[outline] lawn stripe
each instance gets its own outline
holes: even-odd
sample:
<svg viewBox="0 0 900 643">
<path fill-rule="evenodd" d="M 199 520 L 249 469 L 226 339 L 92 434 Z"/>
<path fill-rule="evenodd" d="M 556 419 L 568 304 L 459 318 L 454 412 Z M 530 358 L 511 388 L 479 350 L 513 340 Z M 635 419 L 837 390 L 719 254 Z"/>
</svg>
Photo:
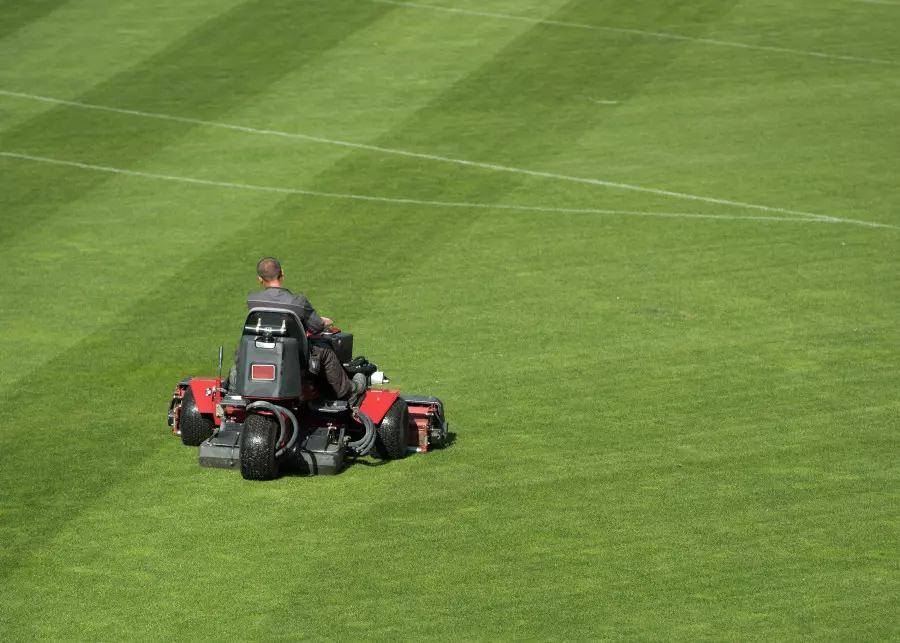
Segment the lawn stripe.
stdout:
<svg viewBox="0 0 900 643">
<path fill-rule="evenodd" d="M 413 205 L 452 208 L 491 209 L 566 214 L 587 214 L 723 220 L 740 220 L 812 223 L 842 223 L 868 227 L 900 230 L 899 226 L 863 221 L 830 217 L 826 218 L 753 216 L 690 213 L 675 213 L 575 208 L 566 208 L 505 204 L 432 201 L 415 199 L 382 197 L 370 195 L 325 192 L 299 189 L 208 180 L 190 177 L 145 172 L 7 152 L 0 152 L 0 157 L 4 157 L 137 177 L 234 189 L 251 190 L 284 194 L 350 200 L 368 201 L 404 205 Z"/>
<path fill-rule="evenodd" d="M 212 118 L 229 111 L 237 105 L 249 101 L 277 81 L 313 63 L 321 53 L 337 47 L 350 35 L 369 26 L 394 9 L 369 3 L 360 8 L 354 0 L 344 0 L 315 5 L 317 10 L 299 13 L 295 0 L 252 0 L 207 21 L 164 50 L 82 94 L 82 103 L 128 100 L 180 109 Z M 61 146 L 87 142 L 101 158 L 119 163 L 135 162 L 182 139 L 195 124 L 188 120 L 169 119 L 170 127 L 138 132 L 129 123 L 119 127 L 96 113 L 72 109 L 73 104 L 57 103 L 58 107 L 0 134 L 1 147 L 26 148 L 36 154 L 53 153 Z M 98 185 L 87 181 L 74 185 L 58 185 L 51 170 L 43 182 L 57 186 L 50 194 L 30 191 L 28 185 L 35 179 L 8 172 L 0 177 L 0 192 L 7 193 L 7 202 L 28 207 L 32 211 L 12 224 L 0 244 L 8 244 L 13 236 L 54 216 L 57 204 L 65 199 L 75 199 Z M 0 219 L 5 225 L 9 210 L 2 210 Z M 105 180 L 104 175 L 97 174 L 97 181 Z"/>
<path fill-rule="evenodd" d="M 627 34 L 662 39 L 683 41 L 716 46 L 754 50 L 852 62 L 870 63 L 883 65 L 900 66 L 900 62 L 873 58 L 842 55 L 780 47 L 757 45 L 659 32 L 597 25 L 592 25 L 554 20 L 538 19 L 500 13 L 476 11 L 433 5 L 425 5 L 395 0 L 369 0 L 377 3 L 480 17 L 484 17 L 560 27 Z"/>
<path fill-rule="evenodd" d="M 713 204 L 828 220 L 834 219 L 830 216 L 777 207 L 716 198 L 616 182 L 567 175 L 454 158 L 307 135 L 179 116 L 86 103 L 0 89 L 0 95 L 63 105 L 84 109 L 124 114 L 139 117 L 183 123 L 192 125 L 213 127 L 253 134 L 280 137 L 419 159 L 508 173 L 593 185 Z"/>
<path fill-rule="evenodd" d="M 36 21 L 69 1 L 67 0 L 33 0 L 25 2 L 0 2 L 0 41 L 28 24 Z"/>
</svg>

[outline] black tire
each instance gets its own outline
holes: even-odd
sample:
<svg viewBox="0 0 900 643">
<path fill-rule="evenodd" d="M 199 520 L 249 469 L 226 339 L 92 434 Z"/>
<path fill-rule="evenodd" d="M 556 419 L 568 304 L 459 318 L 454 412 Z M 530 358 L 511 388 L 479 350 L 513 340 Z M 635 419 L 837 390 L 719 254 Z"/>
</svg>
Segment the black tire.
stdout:
<svg viewBox="0 0 900 643">
<path fill-rule="evenodd" d="M 244 420 L 240 443 L 240 469 L 242 477 L 247 480 L 270 480 L 276 478 L 278 474 L 278 466 L 275 455 L 280 426 L 278 422 L 274 417 L 261 415 L 253 413 Z"/>
<path fill-rule="evenodd" d="M 406 456 L 407 450 L 410 418 L 407 403 L 400 399 L 396 399 L 380 423 L 376 428 L 377 432 L 375 447 L 375 453 L 380 459 L 391 460 L 401 459 Z"/>
<path fill-rule="evenodd" d="M 180 408 L 178 426 L 183 444 L 190 446 L 198 446 L 205 440 L 212 436 L 215 430 L 215 422 L 213 416 L 201 414 L 191 388 L 189 387 L 184 394 Z"/>
</svg>

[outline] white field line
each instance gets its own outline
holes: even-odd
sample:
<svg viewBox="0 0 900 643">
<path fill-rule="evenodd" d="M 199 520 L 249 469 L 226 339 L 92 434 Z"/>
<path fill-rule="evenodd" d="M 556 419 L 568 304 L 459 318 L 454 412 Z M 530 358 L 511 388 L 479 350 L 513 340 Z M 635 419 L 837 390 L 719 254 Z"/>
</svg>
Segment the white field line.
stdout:
<svg viewBox="0 0 900 643">
<path fill-rule="evenodd" d="M 218 128 L 255 134 L 272 136 L 377 152 L 387 154 L 502 172 L 580 183 L 693 201 L 768 212 L 829 220 L 833 217 L 771 206 L 760 205 L 645 187 L 628 184 L 511 167 L 388 148 L 305 135 L 169 115 L 90 104 L 4 90 L 0 90 L 0 95 L 87 109 Z"/>
<path fill-rule="evenodd" d="M 780 53 L 844 61 L 871 63 L 885 65 L 900 66 L 900 61 L 895 61 L 863 57 L 839 55 L 798 49 L 748 44 L 730 41 L 694 37 L 676 34 L 640 30 L 533 18 L 500 13 L 475 11 L 432 5 L 426 5 L 396 0 L 370 0 L 377 3 L 467 15 L 578 29 L 610 32 L 673 40 L 686 41 L 709 45 Z"/>
<path fill-rule="evenodd" d="M 593 98 L 589 96 L 581 95 L 576 95 L 575 98 L 583 99 L 596 104 L 603 105 L 618 105 L 619 101 L 614 100 L 600 99 Z"/>
<path fill-rule="evenodd" d="M 874 227 L 900 229 L 896 226 L 834 218 L 781 217 L 773 216 L 720 215 L 692 213 L 669 213 L 595 209 L 563 208 L 502 204 L 493 204 L 462 202 L 449 202 L 326 192 L 218 181 L 145 172 L 9 152 L 0 152 L 1 157 L 136 177 L 224 188 L 335 199 L 363 201 L 395 204 L 453 208 L 509 210 L 561 214 L 586 214 L 697 219 L 762 221 L 808 223 L 844 223 Z"/>
</svg>

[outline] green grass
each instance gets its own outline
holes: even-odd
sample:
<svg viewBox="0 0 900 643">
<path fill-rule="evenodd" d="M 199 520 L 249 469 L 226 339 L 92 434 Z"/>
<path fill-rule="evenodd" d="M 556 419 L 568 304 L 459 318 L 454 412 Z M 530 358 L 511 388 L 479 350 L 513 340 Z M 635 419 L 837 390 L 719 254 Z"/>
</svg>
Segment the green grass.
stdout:
<svg viewBox="0 0 900 643">
<path fill-rule="evenodd" d="M 152 179 L 0 156 L 0 576 L 1 640 L 897 640 L 900 597 L 897 348 L 900 344 L 900 203 L 895 165 L 900 146 L 900 7 L 845 1 L 653 1 L 421 0 L 458 9 L 872 59 L 853 61 L 439 11 L 360 0 L 147 2 L 47 1 L 0 3 L 0 91 L 289 133 L 835 217 L 844 222 L 688 218 L 403 204 L 291 195 Z M 213 374 L 217 344 L 233 346 L 257 259 L 271 253 L 283 260 L 288 283 L 356 336 L 357 349 L 381 365 L 404 392 L 441 396 L 457 439 L 449 449 L 376 467 L 357 464 L 335 477 L 248 483 L 236 473 L 198 468 L 195 453 L 169 434 L 162 415 L 175 383 L 186 375 Z M 792 215 L 377 151 L 0 95 L 0 152 L 211 181 L 427 201 L 748 217 Z"/>
</svg>

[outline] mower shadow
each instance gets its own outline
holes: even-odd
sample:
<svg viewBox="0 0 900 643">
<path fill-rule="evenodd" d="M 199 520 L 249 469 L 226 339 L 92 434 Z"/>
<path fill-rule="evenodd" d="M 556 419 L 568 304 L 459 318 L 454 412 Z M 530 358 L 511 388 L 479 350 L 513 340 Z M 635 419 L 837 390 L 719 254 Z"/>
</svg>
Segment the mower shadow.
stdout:
<svg viewBox="0 0 900 643">
<path fill-rule="evenodd" d="M 345 465 L 338 475 L 346 471 L 355 466 L 372 467 L 372 468 L 384 466 L 390 464 L 392 460 L 384 460 L 367 458 L 349 458 L 345 461 Z M 453 432 L 448 432 L 444 447 L 438 450 L 444 450 L 450 448 L 456 442 L 457 434 Z"/>
<path fill-rule="evenodd" d="M 333 475 L 340 475 L 355 466 L 360 466 L 374 468 L 384 466 L 390 464 L 392 460 L 384 460 L 368 457 L 352 457 L 348 456 L 344 461 L 344 466 Z M 282 469 L 278 476 L 279 478 L 302 477 L 309 477 L 317 474 L 301 468 L 297 468 L 288 466 Z M 445 450 L 455 444 L 457 438 L 457 434 L 453 432 L 448 432 L 444 446 L 441 450 Z"/>
</svg>

